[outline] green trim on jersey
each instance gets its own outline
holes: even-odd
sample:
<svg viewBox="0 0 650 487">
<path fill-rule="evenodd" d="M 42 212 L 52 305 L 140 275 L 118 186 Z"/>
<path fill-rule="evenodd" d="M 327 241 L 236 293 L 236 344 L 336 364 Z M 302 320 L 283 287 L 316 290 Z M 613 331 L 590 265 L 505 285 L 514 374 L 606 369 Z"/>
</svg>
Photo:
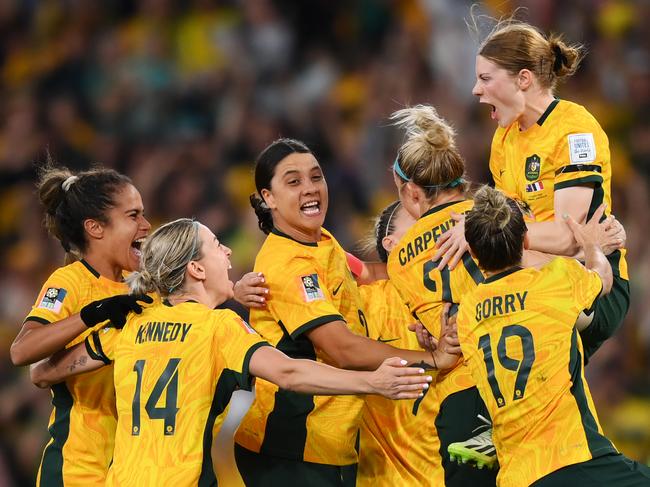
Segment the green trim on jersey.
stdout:
<svg viewBox="0 0 650 487">
<path fill-rule="evenodd" d="M 307 438 L 307 419 L 309 415 L 315 408 L 314 396 L 279 389 L 275 394 L 274 408 L 267 417 L 266 427 L 263 441 L 260 448 L 260 453 L 299 460 L 304 460 L 304 449 Z M 299 334 L 295 339 L 290 336 L 282 322 L 278 323 L 284 334 L 275 347 L 292 358 L 316 360 L 316 353 L 313 345 L 304 334 Z"/>
<path fill-rule="evenodd" d="M 605 455 L 618 453 L 610 441 L 599 432 L 598 424 L 589 406 L 586 395 L 582 376 L 583 358 L 578 347 L 578 332 L 574 326 L 571 338 L 571 342 L 569 366 L 569 373 L 571 376 L 572 385 L 570 389 L 571 393 L 574 397 L 581 417 L 582 424 L 586 437 L 588 447 L 593 458 Z"/>
<path fill-rule="evenodd" d="M 63 448 L 68 438 L 70 429 L 70 414 L 74 401 L 64 381 L 51 387 L 53 395 L 52 403 L 55 410 L 54 412 L 55 418 L 48 430 L 53 441 L 47 446 L 44 452 L 43 457 L 40 475 L 40 487 L 64 487 L 63 472 Z"/>
<path fill-rule="evenodd" d="M 602 176 L 596 175 L 591 175 L 580 178 L 577 178 L 572 180 L 559 182 L 554 184 L 554 191 L 566 188 L 592 183 L 596 184 L 598 186 L 602 184 L 603 180 Z"/>
<path fill-rule="evenodd" d="M 343 316 L 339 314 L 332 314 L 318 317 L 305 323 L 293 331 L 290 335 L 294 340 L 305 333 L 319 326 L 335 321 L 341 321 L 346 322 Z"/>
</svg>

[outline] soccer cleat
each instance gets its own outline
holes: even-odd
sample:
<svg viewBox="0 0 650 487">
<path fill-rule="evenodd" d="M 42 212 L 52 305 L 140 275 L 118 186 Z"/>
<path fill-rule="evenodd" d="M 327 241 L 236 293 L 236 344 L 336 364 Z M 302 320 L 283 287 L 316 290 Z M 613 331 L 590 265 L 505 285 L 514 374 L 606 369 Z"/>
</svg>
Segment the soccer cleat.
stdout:
<svg viewBox="0 0 650 487">
<path fill-rule="evenodd" d="M 456 442 L 449 445 L 448 450 L 451 460 L 459 463 L 475 465 L 479 469 L 486 467 L 490 469 L 497 467 L 497 461 L 496 450 L 492 441 L 492 432 L 491 423 L 483 417 L 479 415 L 480 419 L 487 423 L 485 426 L 480 426 L 473 431 L 475 432 L 480 431 L 477 435 L 463 442 Z"/>
</svg>

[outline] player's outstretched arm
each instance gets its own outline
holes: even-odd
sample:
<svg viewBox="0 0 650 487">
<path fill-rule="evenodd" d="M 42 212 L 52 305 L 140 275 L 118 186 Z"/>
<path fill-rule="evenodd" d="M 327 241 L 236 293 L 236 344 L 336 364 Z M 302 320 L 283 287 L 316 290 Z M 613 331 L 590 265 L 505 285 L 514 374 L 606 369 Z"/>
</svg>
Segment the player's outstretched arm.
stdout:
<svg viewBox="0 0 650 487">
<path fill-rule="evenodd" d="M 353 371 L 338 369 L 316 361 L 290 358 L 280 351 L 271 347 L 262 347 L 255 351 L 250 361 L 250 373 L 255 376 L 277 384 L 281 388 L 307 394 L 326 395 L 377 394 L 393 399 L 414 399 L 421 396 L 423 390 L 429 387 L 431 376 L 424 375 L 424 370 L 418 367 L 406 367 L 406 361 L 396 357 L 385 360 L 377 370 L 371 372 Z"/>
<path fill-rule="evenodd" d="M 70 348 L 57 352 L 53 356 L 31 365 L 30 370 L 30 378 L 33 384 L 40 388 L 45 388 L 62 381 L 71 376 L 96 370 L 107 364 L 99 359 L 95 359 L 91 357 L 84 343 L 80 343 Z"/>
</svg>

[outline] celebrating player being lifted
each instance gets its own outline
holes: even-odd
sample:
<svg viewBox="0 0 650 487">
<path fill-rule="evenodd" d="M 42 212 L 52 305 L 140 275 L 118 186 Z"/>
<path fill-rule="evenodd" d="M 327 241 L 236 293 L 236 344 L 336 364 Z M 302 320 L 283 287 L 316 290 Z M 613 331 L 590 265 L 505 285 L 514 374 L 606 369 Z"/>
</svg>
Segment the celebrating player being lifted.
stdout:
<svg viewBox="0 0 650 487">
<path fill-rule="evenodd" d="M 156 293 L 162 298 L 137 316 L 131 316 L 123 331 L 107 328 L 93 333 L 85 341 L 38 364 L 32 371 L 32 380 L 43 387 L 72 375 L 94 370 L 114 362 L 118 418 L 114 457 L 107 478 L 107 485 L 214 485 L 216 481 L 210 454 L 210 446 L 221 425 L 222 415 L 234 390 L 240 388 L 249 389 L 255 376 L 277 384 L 284 389 L 307 394 L 382 394 L 392 398 L 417 398 L 427 386 L 427 378 L 419 367 L 407 368 L 399 358 L 388 359 L 374 372 L 343 371 L 311 360 L 293 360 L 270 346 L 231 310 L 215 310 L 214 307 L 233 295 L 232 284 L 228 277 L 230 249 L 221 244 L 209 229 L 193 220 L 181 219 L 162 226 L 148 238 L 142 248 L 142 270 L 128 275 L 130 290 L 135 293 Z"/>
<path fill-rule="evenodd" d="M 534 27 L 522 22 L 510 20 L 499 23 L 482 43 L 476 58 L 476 83 L 472 92 L 481 102 L 492 107 L 491 116 L 498 124 L 491 144 L 490 170 L 497 188 L 525 203 L 532 211 L 535 221 L 528 223 L 530 249 L 557 255 L 576 256 L 580 249 L 563 218 L 566 213 L 580 223 L 587 221 L 601 203 L 606 202 L 611 211 L 611 179 L 612 169 L 607 136 L 597 121 L 583 106 L 554 97 L 554 89 L 558 81 L 575 73 L 583 54 L 581 46 L 568 46 L 557 36 L 546 37 Z M 623 321 L 629 307 L 629 286 L 625 249 L 620 248 L 626 239 L 622 233 L 616 246 L 604 249 L 612 268 L 614 279 L 612 292 L 596 300 L 590 312 L 582 315 L 578 324 L 585 347 L 585 358 L 589 358 Z M 440 269 L 448 262 L 454 267 L 467 247 L 463 234 L 462 215 L 454 215 L 460 224 L 441 238 L 435 259 L 441 258 Z"/>
</svg>

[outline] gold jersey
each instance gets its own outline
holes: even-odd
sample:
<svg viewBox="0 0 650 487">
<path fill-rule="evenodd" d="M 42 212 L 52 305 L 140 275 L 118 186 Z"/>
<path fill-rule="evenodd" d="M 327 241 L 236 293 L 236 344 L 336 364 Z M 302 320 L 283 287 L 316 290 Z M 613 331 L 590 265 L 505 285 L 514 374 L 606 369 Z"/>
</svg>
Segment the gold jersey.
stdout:
<svg viewBox="0 0 650 487">
<path fill-rule="evenodd" d="M 255 272 L 263 272 L 270 296 L 266 309 L 251 309 L 250 322 L 259 334 L 290 357 L 330 362 L 323 351 L 315 349 L 305 333 L 319 326 L 338 320 L 345 321 L 353 333 L 367 335 L 361 300 L 356 282 L 348 268 L 345 252 L 331 234 L 323 229 L 321 240 L 316 243 L 301 243 L 275 230 L 267 238 L 257 256 L 254 268 Z M 280 389 L 274 384 L 258 380 L 255 400 L 241 424 L 234 440 L 246 449 L 273 456 L 329 465 L 349 465 L 357 462 L 355 444 L 363 400 L 355 396 L 311 396 Z"/>
<path fill-rule="evenodd" d="M 571 258 L 557 258 L 539 270 L 515 268 L 490 277 L 465 296 L 461 304 L 457 322 L 462 351 L 489 411 L 493 425 L 493 438 L 500 466 L 497 482 L 500 487 L 517 487 L 530 484 L 558 469 L 617 451 L 603 435 L 584 374 L 582 344 L 574 324 L 581 311 L 590 307 L 603 288 L 599 276 Z"/>
<path fill-rule="evenodd" d="M 104 485 L 113 450 L 116 422 L 115 396 L 112 367 L 106 367 L 93 372 L 69 378 L 51 387 L 53 410 L 50 416 L 48 430 L 51 438 L 45 448 L 37 477 L 37 485 L 81 486 Z M 83 260 L 57 269 L 46 281 L 33 307 L 25 321 L 36 321 L 46 326 L 80 312 L 81 308 L 93 301 L 128 292 L 126 283 L 112 281 L 102 276 Z M 83 341 L 94 330 L 89 329 L 67 344 L 67 348 Z M 105 325 L 99 324 L 93 329 L 100 329 Z"/>
<path fill-rule="evenodd" d="M 483 276 L 474 260 L 467 252 L 457 267 L 451 272 L 447 266 L 441 271 L 437 270 L 437 262 L 433 262 L 431 258 L 435 252 L 435 244 L 442 234 L 454 225 L 455 221 L 451 218 L 450 213 L 467 213 L 473 206 L 473 200 L 462 200 L 448 203 L 434 207 L 421 216 L 402 238 L 399 244 L 390 252 L 387 268 L 390 279 L 411 312 L 427 329 L 435 337 L 440 337 L 440 320 L 444 303 L 460 303 L 464 295 L 483 280 Z M 447 397 L 456 392 L 476 386 L 468 369 L 461 361 L 452 371 L 442 374 L 438 373 L 433 386 L 439 405 Z"/>
<path fill-rule="evenodd" d="M 200 303 L 188 302 L 172 306 L 166 301 L 149 306 L 139 315 L 131 315 L 122 332 L 108 327 L 86 338 L 86 347 L 91 357 L 108 363 L 113 362 L 118 417 L 114 457 L 105 485 L 157 486 L 162 485 L 186 486 L 217 485 L 211 457 L 212 443 L 222 424 L 232 393 L 238 388 L 250 390 L 253 378 L 249 372 L 249 362 L 254 352 L 260 347 L 268 344 L 236 314 L 229 310 L 212 310 Z"/>
<path fill-rule="evenodd" d="M 416 400 L 393 401 L 379 396 L 371 395 L 366 397 L 362 415 L 359 446 L 359 461 L 357 479 L 357 487 L 381 485 L 392 486 L 439 486 L 444 484 L 444 474 L 439 455 L 440 443 L 433 426 L 440 407 L 431 388 L 426 390 L 424 396 Z M 359 287 L 368 324 L 369 337 L 402 349 L 420 350 L 415 333 L 409 331 L 407 326 L 415 320 L 390 281 L 382 280 Z"/>
<path fill-rule="evenodd" d="M 537 123 L 524 131 L 520 131 L 518 121 L 506 128 L 497 128 L 491 145 L 490 168 L 497 189 L 528 204 L 537 222 L 555 220 L 554 205 L 554 194 L 556 190 L 586 184 L 594 185 L 594 193 L 588 213 L 588 219 L 602 202 L 608 203 L 607 213 L 611 212 L 611 164 L 608 137 L 593 116 L 582 106 L 568 101 L 555 99 Z M 628 272 L 624 249 L 607 256 L 615 275 L 628 279 Z"/>
</svg>

